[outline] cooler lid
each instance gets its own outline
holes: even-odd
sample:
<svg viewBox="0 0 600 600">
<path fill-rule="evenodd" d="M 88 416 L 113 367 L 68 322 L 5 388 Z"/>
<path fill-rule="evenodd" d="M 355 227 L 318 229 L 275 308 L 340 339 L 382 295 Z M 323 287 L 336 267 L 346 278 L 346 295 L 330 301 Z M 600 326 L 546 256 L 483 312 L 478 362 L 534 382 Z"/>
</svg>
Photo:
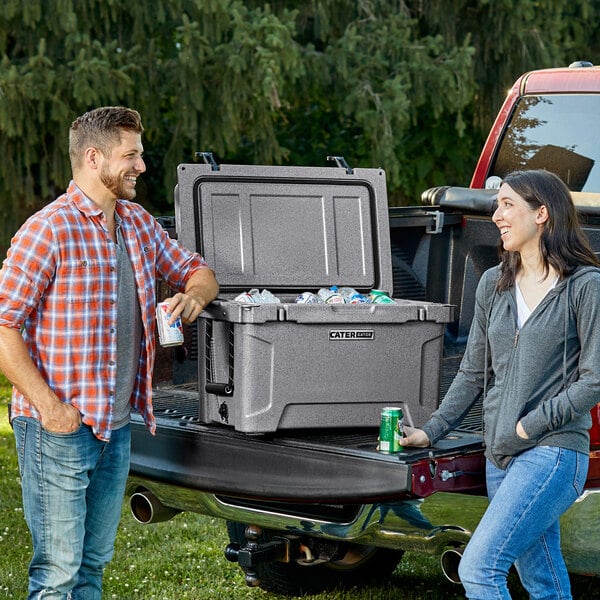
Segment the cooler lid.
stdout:
<svg viewBox="0 0 600 600">
<path fill-rule="evenodd" d="M 238 165 L 221 165 L 216 169 L 207 164 L 182 164 L 177 168 L 178 180 L 175 192 L 175 205 L 178 239 L 183 245 L 202 254 L 216 273 L 222 292 L 246 290 L 255 287 L 280 292 L 300 292 L 333 285 L 345 285 L 364 291 L 375 288 L 393 292 L 393 285 L 385 172 L 380 169 L 356 169 L 350 173 L 340 167 L 289 167 Z"/>
</svg>

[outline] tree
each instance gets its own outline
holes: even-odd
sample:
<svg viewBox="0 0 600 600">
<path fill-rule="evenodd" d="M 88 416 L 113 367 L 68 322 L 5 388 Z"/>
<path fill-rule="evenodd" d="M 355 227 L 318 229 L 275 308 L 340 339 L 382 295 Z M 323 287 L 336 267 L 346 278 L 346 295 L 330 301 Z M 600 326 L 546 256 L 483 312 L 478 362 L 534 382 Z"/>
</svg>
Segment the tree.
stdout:
<svg viewBox="0 0 600 600">
<path fill-rule="evenodd" d="M 389 195 L 393 203 L 415 202 L 423 188 L 444 183 L 466 185 L 478 151 L 506 89 L 523 70 L 569 63 L 574 52 L 587 48 L 597 49 L 598 0 L 272 0 L 157 0 L 152 3 L 133 3 L 122 0 L 5 0 L 0 6 L 0 155 L 0 212 L 10 233 L 32 211 L 61 192 L 68 182 L 67 133 L 69 122 L 87 109 L 104 104 L 126 104 L 141 111 L 146 129 L 144 140 L 149 171 L 141 180 L 139 199 L 157 213 L 168 211 L 178 163 L 192 161 L 197 150 L 211 150 L 221 162 L 324 164 L 328 154 L 343 154 L 352 166 L 381 166 L 388 173 Z"/>
<path fill-rule="evenodd" d="M 315 94 L 322 101 L 305 109 L 306 120 L 296 128 L 304 132 L 316 121 L 311 140 L 319 142 L 318 131 L 331 144 L 357 164 L 382 165 L 388 173 L 389 197 L 396 203 L 416 202 L 423 189 L 439 184 L 467 185 L 480 149 L 508 89 L 520 74 L 532 69 L 567 65 L 577 58 L 594 59 L 599 49 L 597 36 L 600 8 L 599 0 L 424 0 L 403 2 L 364 0 L 360 2 L 311 2 L 300 21 L 314 30 L 299 37 L 310 40 L 325 55 L 323 71 L 336 75 L 343 71 L 343 84 Z M 298 145 L 306 157 L 308 149 Z M 328 135 L 334 128 L 339 134 Z"/>
<path fill-rule="evenodd" d="M 519 75 L 529 70 L 549 67 L 566 66 L 578 59 L 591 60 L 593 56 L 598 57 L 598 18 L 600 14 L 600 2 L 593 0 L 456 0 L 443 3 L 444 10 L 440 10 L 441 3 L 437 0 L 429 0 L 421 3 L 419 22 L 423 31 L 440 33 L 449 44 L 459 43 L 466 30 L 470 33 L 471 41 L 476 53 L 474 72 L 478 88 L 473 100 L 474 126 L 483 133 L 487 132 L 508 88 Z"/>
<path fill-rule="evenodd" d="M 419 31 L 418 16 L 409 9 L 410 2 L 388 1 L 365 2 L 314 2 L 301 9 L 298 18 L 298 39 L 303 41 L 305 76 L 297 83 L 295 92 L 286 98 L 289 104 L 279 123 L 279 138 L 286 151 L 286 158 L 295 164 L 320 164 L 328 154 L 342 154 L 353 166 L 380 166 L 386 170 L 390 197 L 397 201 L 403 197 L 415 201 L 427 182 L 443 183 L 448 173 L 447 164 L 461 165 L 466 155 L 472 156 L 467 142 L 461 147 L 456 145 L 456 138 L 465 138 L 466 126 L 464 117 L 471 103 L 475 89 L 473 77 L 473 52 L 467 31 L 459 42 L 448 45 L 442 36 Z M 439 160 L 446 153 L 450 139 L 454 148 L 451 160 Z M 437 168 L 437 178 L 431 176 Z"/>
<path fill-rule="evenodd" d="M 70 176 L 67 154 L 67 132 L 70 121 L 86 110 L 102 104 L 126 104 L 139 109 L 145 122 L 148 159 L 160 177 L 146 177 L 146 202 L 155 207 L 165 206 L 164 190 L 173 188 L 176 163 L 192 160 L 194 150 L 209 148 L 222 153 L 238 144 L 243 135 L 264 149 L 260 158 L 277 160 L 279 155 L 273 132 L 273 111 L 278 108 L 277 89 L 284 89 L 285 78 L 296 77 L 300 67 L 298 47 L 292 42 L 293 14 L 285 10 L 276 18 L 267 7 L 246 8 L 242 1 L 165 0 L 149 4 L 122 1 L 8 0 L 0 8 L 0 151 L 7 159 L 0 164 L 0 192 L 5 210 L 22 216 L 63 190 Z"/>
</svg>

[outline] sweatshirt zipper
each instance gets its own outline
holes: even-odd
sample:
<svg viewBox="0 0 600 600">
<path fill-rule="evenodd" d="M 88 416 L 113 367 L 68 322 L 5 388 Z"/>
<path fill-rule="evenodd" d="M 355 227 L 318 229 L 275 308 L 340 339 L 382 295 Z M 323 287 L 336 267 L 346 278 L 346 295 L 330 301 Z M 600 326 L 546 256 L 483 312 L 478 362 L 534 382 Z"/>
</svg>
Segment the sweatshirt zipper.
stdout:
<svg viewBox="0 0 600 600">
<path fill-rule="evenodd" d="M 516 329 L 514 339 L 514 347 L 516 347 L 517 346 L 520 332 L 520 329 Z"/>
</svg>

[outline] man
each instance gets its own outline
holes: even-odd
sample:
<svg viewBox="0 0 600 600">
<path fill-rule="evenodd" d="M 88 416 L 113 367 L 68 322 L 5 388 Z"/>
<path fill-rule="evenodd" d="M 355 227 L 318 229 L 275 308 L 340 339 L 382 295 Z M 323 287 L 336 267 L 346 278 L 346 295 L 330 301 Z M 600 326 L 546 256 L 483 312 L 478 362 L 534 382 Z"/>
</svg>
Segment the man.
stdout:
<svg viewBox="0 0 600 600">
<path fill-rule="evenodd" d="M 178 316 L 191 323 L 218 294 L 216 278 L 202 257 L 177 245 L 150 214 L 134 201 L 138 177 L 146 170 L 141 139 L 143 129 L 138 111 L 122 107 L 103 107 L 88 112 L 74 121 L 70 128 L 69 151 L 73 176 L 66 193 L 27 220 L 14 237 L 0 274 L 0 368 L 13 384 L 12 417 L 22 481 L 24 512 L 33 540 L 33 554 L 29 569 L 29 598 L 101 599 L 103 569 L 112 556 L 129 466 L 130 444 L 129 418 L 131 407 L 141 413 L 152 433 L 155 428 L 151 399 L 151 377 L 155 353 L 155 281 L 158 274 L 177 292 L 169 300 L 172 321 Z"/>
</svg>

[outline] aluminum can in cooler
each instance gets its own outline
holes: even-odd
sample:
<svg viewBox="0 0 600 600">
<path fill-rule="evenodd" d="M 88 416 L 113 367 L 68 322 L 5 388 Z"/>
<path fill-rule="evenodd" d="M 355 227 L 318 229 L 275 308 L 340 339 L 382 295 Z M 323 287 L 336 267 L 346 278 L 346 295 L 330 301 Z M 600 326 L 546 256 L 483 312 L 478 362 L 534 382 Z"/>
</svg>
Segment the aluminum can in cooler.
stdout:
<svg viewBox="0 0 600 600">
<path fill-rule="evenodd" d="M 347 287 L 343 287 L 338 290 L 343 299 L 345 303 L 354 305 L 355 304 L 369 303 L 370 302 L 369 298 L 360 293 L 353 288 Z"/>
<path fill-rule="evenodd" d="M 297 296 L 295 302 L 299 304 L 313 304 L 322 303 L 319 297 L 312 292 L 306 291 Z"/>
<path fill-rule="evenodd" d="M 367 304 L 371 303 L 370 298 L 362 294 L 358 293 L 357 293 L 344 300 L 346 303 L 354 305 L 357 304 Z"/>
<path fill-rule="evenodd" d="M 164 347 L 176 346 L 183 344 L 184 338 L 182 322 L 179 316 L 172 325 L 168 325 L 169 317 L 169 306 L 167 302 L 162 302 L 157 305 L 156 317 L 157 315 L 157 324 L 160 344 Z"/>
<path fill-rule="evenodd" d="M 374 289 L 370 293 L 369 297 L 372 304 L 397 304 L 386 292 L 379 290 Z"/>
<path fill-rule="evenodd" d="M 379 440 L 379 451 L 388 454 L 402 452 L 403 448 L 398 441 L 403 437 L 402 427 L 403 423 L 403 413 L 401 408 L 397 407 L 386 407 L 382 409 L 381 418 Z"/>
<path fill-rule="evenodd" d="M 338 289 L 334 286 L 331 288 L 322 288 L 318 291 L 317 295 L 321 301 L 327 304 L 332 304 L 345 303 L 341 295 L 337 290 Z"/>
</svg>

